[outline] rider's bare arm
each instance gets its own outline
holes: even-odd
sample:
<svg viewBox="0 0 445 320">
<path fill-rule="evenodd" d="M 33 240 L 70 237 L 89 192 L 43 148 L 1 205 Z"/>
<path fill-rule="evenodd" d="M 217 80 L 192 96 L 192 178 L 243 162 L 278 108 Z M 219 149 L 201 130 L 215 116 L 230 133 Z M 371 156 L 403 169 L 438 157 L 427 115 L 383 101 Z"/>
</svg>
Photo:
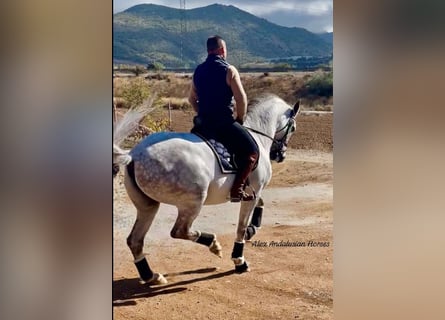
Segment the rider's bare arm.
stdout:
<svg viewBox="0 0 445 320">
<path fill-rule="evenodd" d="M 188 100 L 189 102 L 192 106 L 196 113 L 197 111 L 198 113 L 198 97 L 197 95 L 195 86 L 193 80 L 192 82 L 189 94 Z"/>
<path fill-rule="evenodd" d="M 230 66 L 227 73 L 227 84 L 231 87 L 236 104 L 236 108 L 237 120 L 241 123 L 243 123 L 247 110 L 247 97 L 241 82 L 240 76 L 236 68 L 232 66 Z"/>
</svg>

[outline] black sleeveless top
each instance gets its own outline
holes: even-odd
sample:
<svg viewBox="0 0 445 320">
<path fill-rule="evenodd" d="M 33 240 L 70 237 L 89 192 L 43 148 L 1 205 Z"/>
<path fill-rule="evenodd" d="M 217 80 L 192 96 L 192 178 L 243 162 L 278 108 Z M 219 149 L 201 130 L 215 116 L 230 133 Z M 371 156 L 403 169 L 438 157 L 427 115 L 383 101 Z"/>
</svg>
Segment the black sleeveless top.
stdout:
<svg viewBox="0 0 445 320">
<path fill-rule="evenodd" d="M 226 79 L 228 67 L 230 66 L 220 55 L 209 55 L 204 63 L 200 64 L 195 70 L 193 78 L 194 84 L 196 88 L 198 99 L 198 115 L 204 122 L 221 123 L 233 122 L 233 107 L 232 103 L 233 93 L 231 89 L 227 84 Z"/>
</svg>

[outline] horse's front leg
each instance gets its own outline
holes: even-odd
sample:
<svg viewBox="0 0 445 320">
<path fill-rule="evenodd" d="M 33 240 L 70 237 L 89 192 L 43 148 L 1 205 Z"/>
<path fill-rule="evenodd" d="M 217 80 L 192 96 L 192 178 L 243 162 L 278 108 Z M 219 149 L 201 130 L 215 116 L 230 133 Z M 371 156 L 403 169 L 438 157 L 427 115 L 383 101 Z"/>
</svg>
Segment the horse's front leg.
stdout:
<svg viewBox="0 0 445 320">
<path fill-rule="evenodd" d="M 174 226 L 170 233 L 171 237 L 179 239 L 190 240 L 206 246 L 208 247 L 210 251 L 216 255 L 221 258 L 222 256 L 222 248 L 216 237 L 216 235 L 204 232 L 198 230 L 192 231 L 191 228 L 193 222 L 198 215 L 202 207 L 202 202 L 197 203 L 178 206 L 178 216 Z"/>
<path fill-rule="evenodd" d="M 252 238 L 257 232 L 261 227 L 262 216 L 264 207 L 264 202 L 262 198 L 259 198 L 252 215 L 251 221 L 247 228 L 245 235 L 245 240 L 250 241 Z"/>
<path fill-rule="evenodd" d="M 240 211 L 238 224 L 237 233 L 232 253 L 232 260 L 235 265 L 235 270 L 240 273 L 249 271 L 249 268 L 247 262 L 244 257 L 243 252 L 244 247 L 245 239 L 249 218 L 253 210 L 256 205 L 257 201 L 253 200 L 254 201 L 247 201 L 241 202 L 241 206 Z"/>
</svg>

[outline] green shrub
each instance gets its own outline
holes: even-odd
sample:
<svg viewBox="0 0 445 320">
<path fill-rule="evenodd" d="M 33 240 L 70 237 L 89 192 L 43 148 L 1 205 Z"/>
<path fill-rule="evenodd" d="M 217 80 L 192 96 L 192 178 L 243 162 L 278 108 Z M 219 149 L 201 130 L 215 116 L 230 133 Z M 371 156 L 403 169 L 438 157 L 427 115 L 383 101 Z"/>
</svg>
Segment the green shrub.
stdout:
<svg viewBox="0 0 445 320">
<path fill-rule="evenodd" d="M 147 99 L 150 94 L 149 85 L 144 79 L 140 78 L 136 78 L 136 79 L 124 84 L 122 90 L 122 98 L 124 98 L 127 103 L 126 105 L 129 107 L 137 107 L 142 105 L 143 101 Z"/>
<path fill-rule="evenodd" d="M 147 66 L 147 70 L 161 71 L 161 70 L 165 69 L 165 67 L 162 63 L 158 62 L 152 62 L 154 63 L 149 63 Z"/>
<path fill-rule="evenodd" d="M 306 83 L 305 87 L 305 91 L 306 95 L 310 96 L 329 97 L 333 95 L 333 72 L 320 72 L 311 77 Z"/>
</svg>

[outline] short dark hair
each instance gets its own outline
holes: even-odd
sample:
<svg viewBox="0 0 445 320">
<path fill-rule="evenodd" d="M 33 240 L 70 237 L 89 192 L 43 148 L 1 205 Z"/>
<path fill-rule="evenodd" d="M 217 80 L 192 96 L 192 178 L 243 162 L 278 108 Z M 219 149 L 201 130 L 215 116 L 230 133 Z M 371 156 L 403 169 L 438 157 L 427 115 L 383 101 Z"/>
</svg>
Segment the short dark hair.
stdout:
<svg viewBox="0 0 445 320">
<path fill-rule="evenodd" d="M 209 37 L 207 40 L 207 51 L 210 52 L 218 49 L 223 47 L 223 40 L 220 36 L 216 35 L 215 36 Z"/>
</svg>

